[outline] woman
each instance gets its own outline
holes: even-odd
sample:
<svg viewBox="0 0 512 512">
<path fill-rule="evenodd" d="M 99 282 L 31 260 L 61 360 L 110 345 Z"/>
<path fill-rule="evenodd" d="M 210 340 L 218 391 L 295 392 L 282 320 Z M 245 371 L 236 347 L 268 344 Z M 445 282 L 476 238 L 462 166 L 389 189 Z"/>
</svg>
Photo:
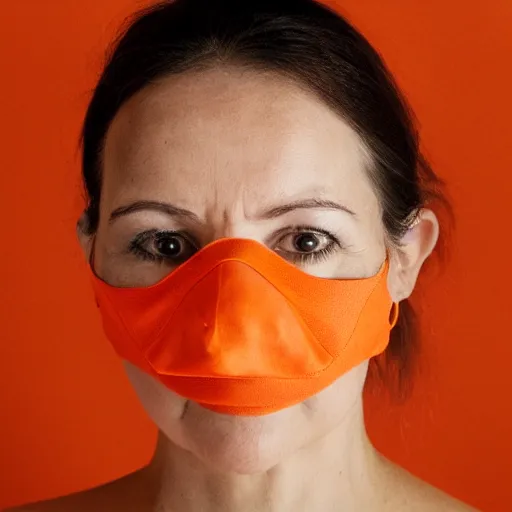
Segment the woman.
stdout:
<svg viewBox="0 0 512 512">
<path fill-rule="evenodd" d="M 410 297 L 422 265 L 436 247 L 440 225 L 431 205 L 438 199 L 439 181 L 419 152 L 417 137 L 407 108 L 379 56 L 364 38 L 340 16 L 311 0 L 177 0 L 156 6 L 138 15 L 118 42 L 94 92 L 83 127 L 83 175 L 89 204 L 78 224 L 78 235 L 91 269 L 91 277 L 105 332 L 124 362 L 130 380 L 160 433 L 154 457 L 147 468 L 100 488 L 20 509 L 39 511 L 394 511 L 464 511 L 466 506 L 423 483 L 376 452 L 366 434 L 362 409 L 362 387 L 383 369 L 404 371 L 412 350 Z"/>
</svg>

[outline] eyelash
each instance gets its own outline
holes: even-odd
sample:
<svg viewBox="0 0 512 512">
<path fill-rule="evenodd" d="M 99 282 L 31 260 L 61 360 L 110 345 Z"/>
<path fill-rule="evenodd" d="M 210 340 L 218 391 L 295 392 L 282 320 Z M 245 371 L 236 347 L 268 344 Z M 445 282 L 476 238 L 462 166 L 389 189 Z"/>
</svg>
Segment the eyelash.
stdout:
<svg viewBox="0 0 512 512">
<path fill-rule="evenodd" d="M 308 264 L 317 263 L 327 260 L 329 256 L 333 254 L 336 250 L 344 248 L 338 238 L 333 234 L 328 231 L 309 225 L 298 225 L 290 227 L 292 229 L 282 230 L 281 233 L 287 233 L 281 237 L 279 241 L 283 240 L 285 236 L 292 235 L 310 234 L 326 236 L 328 243 L 325 248 L 316 252 L 306 253 L 294 253 L 283 251 L 280 252 L 287 254 L 287 258 L 293 262 L 304 265 Z"/>
<path fill-rule="evenodd" d="M 287 233 L 277 240 L 282 241 L 286 236 L 291 235 L 312 234 L 325 236 L 328 240 L 328 245 L 322 249 L 316 252 L 304 253 L 293 253 L 289 251 L 275 251 L 281 254 L 286 254 L 286 258 L 295 263 L 304 265 L 324 261 L 337 250 L 345 248 L 341 243 L 331 232 L 316 227 L 305 225 L 298 225 L 281 231 L 281 233 Z M 144 244 L 151 240 L 152 236 L 156 240 L 161 236 L 176 236 L 184 239 L 197 250 L 198 244 L 193 241 L 190 237 L 182 232 L 178 231 L 149 230 L 138 234 L 130 241 L 128 252 L 143 260 L 158 263 L 163 263 L 171 260 L 161 255 L 156 255 L 148 251 L 144 248 Z"/>
<path fill-rule="evenodd" d="M 197 249 L 197 244 L 186 235 L 179 231 L 149 230 L 138 234 L 129 242 L 128 252 L 134 255 L 144 261 L 147 261 L 159 263 L 163 263 L 167 261 L 167 257 L 160 255 L 156 255 L 148 251 L 144 248 L 144 244 L 153 238 L 157 241 L 159 237 L 166 236 L 176 236 L 185 239 L 188 243 L 192 245 Z"/>
</svg>

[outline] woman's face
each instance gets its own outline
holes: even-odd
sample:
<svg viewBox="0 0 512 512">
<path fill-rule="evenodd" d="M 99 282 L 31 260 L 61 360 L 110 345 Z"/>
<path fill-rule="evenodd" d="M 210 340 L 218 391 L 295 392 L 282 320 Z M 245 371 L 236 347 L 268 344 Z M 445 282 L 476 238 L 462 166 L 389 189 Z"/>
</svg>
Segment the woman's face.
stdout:
<svg viewBox="0 0 512 512">
<path fill-rule="evenodd" d="M 105 143 L 100 221 L 95 246 L 95 271 L 113 286 L 141 286 L 154 284 L 201 247 L 223 236 L 258 240 L 309 274 L 324 277 L 368 277 L 376 273 L 386 257 L 386 240 L 379 203 L 366 172 L 368 160 L 357 134 L 335 113 L 307 90 L 278 76 L 230 68 L 184 74 L 163 80 L 139 93 L 123 106 L 110 127 Z M 176 395 L 148 375 L 126 363 L 128 374 L 145 408 L 158 426 L 172 441 L 220 469 L 244 473 L 265 470 L 340 424 L 360 397 L 368 365 L 355 368 L 324 391 L 301 404 L 267 416 L 251 418 L 225 416 L 207 410 Z M 388 282 L 391 295 L 397 301 L 410 294 L 416 276 L 407 278 L 407 264 L 391 250 L 391 269 Z"/>
</svg>

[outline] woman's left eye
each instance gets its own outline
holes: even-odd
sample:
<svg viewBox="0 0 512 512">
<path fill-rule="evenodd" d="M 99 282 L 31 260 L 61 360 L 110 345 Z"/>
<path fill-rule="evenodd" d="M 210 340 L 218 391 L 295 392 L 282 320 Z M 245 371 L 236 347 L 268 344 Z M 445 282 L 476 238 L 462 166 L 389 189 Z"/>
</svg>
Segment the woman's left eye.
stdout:
<svg viewBox="0 0 512 512">
<path fill-rule="evenodd" d="M 285 258 L 302 263 L 305 263 L 324 259 L 340 246 L 339 242 L 331 234 L 315 231 L 297 231 L 283 236 L 275 247 L 274 250 Z"/>
</svg>

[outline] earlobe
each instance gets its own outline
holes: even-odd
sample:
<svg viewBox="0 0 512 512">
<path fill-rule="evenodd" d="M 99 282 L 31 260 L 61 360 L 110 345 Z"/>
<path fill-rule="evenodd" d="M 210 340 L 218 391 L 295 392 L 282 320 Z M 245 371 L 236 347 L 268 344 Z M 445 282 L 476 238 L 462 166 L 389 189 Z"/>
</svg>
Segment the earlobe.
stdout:
<svg viewBox="0 0 512 512">
<path fill-rule="evenodd" d="M 437 218 L 433 211 L 426 209 L 422 209 L 419 213 L 412 225 L 401 241 L 400 247 L 396 249 L 393 259 L 390 273 L 389 286 L 392 297 L 396 302 L 406 299 L 410 296 L 415 286 L 420 271 L 424 263 L 435 248 L 439 235 L 439 223 Z"/>
</svg>

